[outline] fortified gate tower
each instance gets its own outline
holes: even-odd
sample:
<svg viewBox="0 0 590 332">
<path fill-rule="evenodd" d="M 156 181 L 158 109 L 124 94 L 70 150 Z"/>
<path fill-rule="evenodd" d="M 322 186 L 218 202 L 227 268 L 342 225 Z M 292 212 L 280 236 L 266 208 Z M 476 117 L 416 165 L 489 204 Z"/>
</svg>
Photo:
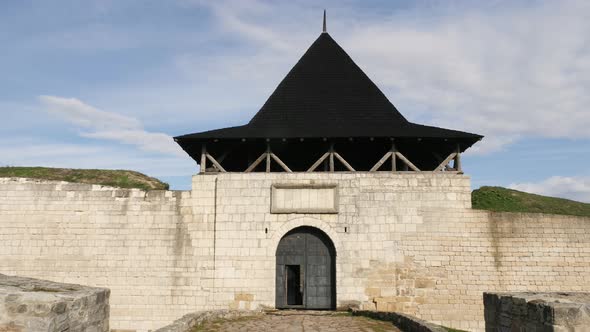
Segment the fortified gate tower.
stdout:
<svg viewBox="0 0 590 332">
<path fill-rule="evenodd" d="M 262 305 L 281 308 L 324 309 L 351 306 L 387 310 L 404 302 L 399 297 L 406 296 L 407 312 L 416 313 L 417 308 L 414 291 L 399 283 L 396 269 L 427 268 L 414 266 L 398 245 L 405 232 L 422 223 L 424 211 L 471 207 L 469 179 L 463 175 L 460 155 L 483 137 L 477 134 L 417 124 L 408 121 L 326 31 L 324 15 L 324 30 L 282 81 L 255 116 L 245 125 L 179 136 L 174 139 L 200 166 L 200 173 L 193 178 L 193 205 L 209 211 L 202 220 L 213 230 L 212 302 L 216 308 L 236 308 L 253 309 Z"/>
</svg>

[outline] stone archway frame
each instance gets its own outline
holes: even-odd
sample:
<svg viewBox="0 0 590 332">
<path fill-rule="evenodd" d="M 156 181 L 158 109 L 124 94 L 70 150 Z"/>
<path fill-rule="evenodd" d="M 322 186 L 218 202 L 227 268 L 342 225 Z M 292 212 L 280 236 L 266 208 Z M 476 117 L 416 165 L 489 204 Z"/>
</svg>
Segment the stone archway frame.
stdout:
<svg viewBox="0 0 590 332">
<path fill-rule="evenodd" d="M 337 292 L 339 274 L 338 263 L 338 254 L 342 248 L 340 238 L 334 229 L 327 223 L 319 219 L 308 217 L 296 217 L 282 224 L 277 230 L 272 232 L 269 245 L 267 249 L 267 256 L 275 258 L 276 256 L 276 250 L 281 239 L 290 231 L 296 228 L 306 226 L 315 228 L 322 231 L 330 240 L 334 247 L 335 270 L 336 288 L 336 305 L 337 307 L 338 290 Z M 269 280 L 273 290 L 276 288 L 275 270 L 273 269 L 272 275 L 273 277 Z M 272 294 L 272 302 L 271 306 L 274 307 L 276 299 L 275 298 L 275 292 L 273 291 Z"/>
<path fill-rule="evenodd" d="M 273 231 L 268 248 L 267 256 L 275 257 L 277 248 L 280 241 L 288 232 L 298 227 L 307 226 L 317 228 L 326 234 L 334 246 L 335 252 L 335 257 L 337 257 L 341 249 L 341 243 L 338 235 L 332 227 L 327 223 L 319 219 L 308 217 L 297 217 L 286 222 L 275 231 Z"/>
</svg>

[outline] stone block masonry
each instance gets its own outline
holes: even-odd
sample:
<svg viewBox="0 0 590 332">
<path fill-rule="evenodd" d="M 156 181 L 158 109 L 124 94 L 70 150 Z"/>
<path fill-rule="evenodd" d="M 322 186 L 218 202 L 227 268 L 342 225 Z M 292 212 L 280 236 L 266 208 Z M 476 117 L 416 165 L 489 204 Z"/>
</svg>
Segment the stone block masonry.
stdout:
<svg viewBox="0 0 590 332">
<path fill-rule="evenodd" d="M 514 331 L 563 332 L 567 331 L 576 332 L 590 332 L 590 293 L 548 293 L 521 292 L 517 293 L 484 293 L 486 331 L 492 332 L 501 331 Z"/>
<path fill-rule="evenodd" d="M 190 192 L 128 190 L 92 185 L 17 179 L 0 179 L 0 273 L 47 279 L 54 281 L 108 287 L 111 291 L 111 325 L 112 329 L 145 331 L 166 325 L 185 314 L 206 306 L 208 292 L 212 290 L 211 275 L 213 242 L 208 224 L 197 218 L 193 221 L 193 210 L 200 207 L 188 207 Z"/>
<path fill-rule="evenodd" d="M 312 226 L 322 231 L 333 241 L 336 251 L 336 303 L 341 308 L 352 306 L 367 310 L 398 311 L 438 324 L 473 331 L 485 330 L 482 296 L 485 291 L 582 291 L 590 289 L 590 218 L 533 214 L 499 213 L 471 210 L 470 177 L 454 173 L 406 172 L 339 172 L 335 173 L 224 173 L 193 176 L 193 190 L 183 192 L 126 190 L 97 186 L 15 179 L 0 179 L 0 272 L 111 288 L 111 327 L 115 329 L 145 331 L 162 327 L 192 311 L 229 309 L 248 310 L 275 306 L 276 249 L 281 237 L 298 226 Z"/>
<path fill-rule="evenodd" d="M 95 288 L 77 285 L 58 283 L 35 279 L 10 276 L 0 274 L 0 331 L 21 332 L 59 332 L 64 331 L 109 332 L 109 290 L 104 288 Z"/>
</svg>

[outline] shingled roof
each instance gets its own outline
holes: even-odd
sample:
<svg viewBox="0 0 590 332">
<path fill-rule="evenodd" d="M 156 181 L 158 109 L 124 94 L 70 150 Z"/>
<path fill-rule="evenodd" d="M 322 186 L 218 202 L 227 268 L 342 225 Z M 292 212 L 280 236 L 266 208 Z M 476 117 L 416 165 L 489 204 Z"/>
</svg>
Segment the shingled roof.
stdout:
<svg viewBox="0 0 590 332">
<path fill-rule="evenodd" d="M 360 137 L 423 138 L 457 139 L 463 142 L 462 151 L 482 138 L 481 135 L 412 123 L 405 119 L 390 101 L 327 32 L 323 32 L 310 47 L 282 81 L 255 116 L 245 125 L 179 136 L 174 139 L 182 146 L 213 139 L 288 138 L 308 138 L 312 137 L 325 138 Z"/>
</svg>

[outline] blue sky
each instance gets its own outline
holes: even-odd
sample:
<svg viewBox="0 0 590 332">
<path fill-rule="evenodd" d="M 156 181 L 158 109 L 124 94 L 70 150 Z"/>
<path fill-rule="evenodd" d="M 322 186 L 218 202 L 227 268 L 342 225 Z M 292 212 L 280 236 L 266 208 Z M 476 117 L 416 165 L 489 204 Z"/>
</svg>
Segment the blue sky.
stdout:
<svg viewBox="0 0 590 332">
<path fill-rule="evenodd" d="M 0 138 L 0 165 L 133 169 L 167 180 L 174 189 L 190 189 L 190 176 L 197 171 L 197 165 L 172 142 L 171 136 L 245 123 L 258 110 L 283 77 L 320 33 L 322 10 L 328 9 L 328 31 L 408 119 L 415 122 L 480 133 L 487 136 L 464 156 L 464 170 L 472 176 L 474 189 L 482 185 L 499 185 L 590 202 L 590 92 L 590 3 L 586 1 L 291 1 L 199 0 L 157 1 L 9 1 L 0 1 L 0 74 Z"/>
</svg>

